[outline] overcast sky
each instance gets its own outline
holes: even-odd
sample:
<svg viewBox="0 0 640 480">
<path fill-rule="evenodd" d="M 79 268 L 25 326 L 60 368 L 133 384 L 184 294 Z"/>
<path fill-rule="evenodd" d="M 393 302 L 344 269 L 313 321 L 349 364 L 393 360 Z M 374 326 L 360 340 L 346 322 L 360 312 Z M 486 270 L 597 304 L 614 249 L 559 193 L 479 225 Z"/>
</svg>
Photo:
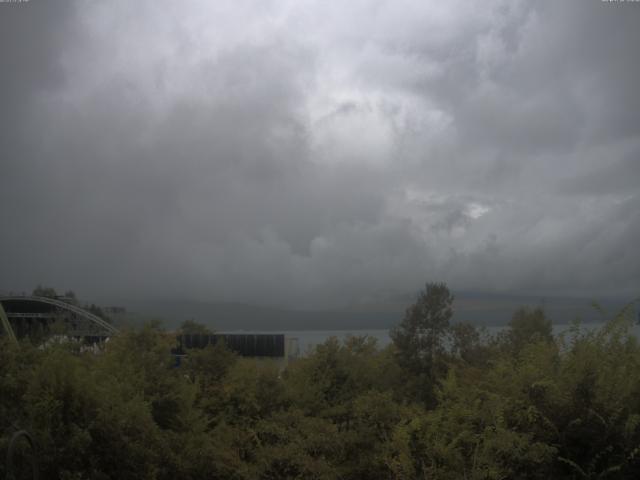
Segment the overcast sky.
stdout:
<svg viewBox="0 0 640 480">
<path fill-rule="evenodd" d="M 377 302 L 419 289 L 427 280 L 443 280 L 455 290 L 591 296 L 640 295 L 640 2 L 562 1 L 450 1 L 398 0 L 352 1 L 186 0 L 33 1 L 0 5 L 0 290 L 30 290 L 38 283 L 74 289 L 83 297 L 184 298 L 320 308 Z"/>
</svg>

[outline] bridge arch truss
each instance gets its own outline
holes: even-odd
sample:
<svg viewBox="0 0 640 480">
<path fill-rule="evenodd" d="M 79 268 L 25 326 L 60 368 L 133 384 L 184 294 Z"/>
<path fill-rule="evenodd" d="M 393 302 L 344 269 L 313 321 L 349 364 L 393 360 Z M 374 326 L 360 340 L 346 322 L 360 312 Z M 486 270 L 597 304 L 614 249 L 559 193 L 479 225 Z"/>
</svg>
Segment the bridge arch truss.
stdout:
<svg viewBox="0 0 640 480">
<path fill-rule="evenodd" d="M 78 306 L 56 299 L 47 297 L 6 295 L 0 297 L 0 326 L 12 340 L 16 340 L 16 335 L 10 321 L 19 322 L 23 319 L 51 318 L 51 312 L 63 313 L 81 321 L 75 323 L 84 322 L 85 328 L 76 331 L 66 332 L 71 336 L 98 336 L 109 337 L 118 333 L 118 329 L 102 318 Z M 30 311 L 25 307 L 29 304 L 36 305 L 40 308 L 50 308 L 46 313 Z M 15 305 L 22 305 L 23 308 L 17 309 L 26 311 L 16 311 Z"/>
</svg>

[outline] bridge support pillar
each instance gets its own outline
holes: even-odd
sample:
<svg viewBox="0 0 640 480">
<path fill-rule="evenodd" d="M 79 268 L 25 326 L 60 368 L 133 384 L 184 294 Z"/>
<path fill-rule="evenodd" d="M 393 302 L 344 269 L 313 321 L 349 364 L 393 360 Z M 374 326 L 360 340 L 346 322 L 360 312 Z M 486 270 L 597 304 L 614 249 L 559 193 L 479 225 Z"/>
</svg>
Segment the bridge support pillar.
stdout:
<svg viewBox="0 0 640 480">
<path fill-rule="evenodd" d="M 14 332 L 9 321 L 5 311 L 1 303 L 0 304 L 0 323 L 8 337 L 15 343 L 18 343 Z"/>
</svg>

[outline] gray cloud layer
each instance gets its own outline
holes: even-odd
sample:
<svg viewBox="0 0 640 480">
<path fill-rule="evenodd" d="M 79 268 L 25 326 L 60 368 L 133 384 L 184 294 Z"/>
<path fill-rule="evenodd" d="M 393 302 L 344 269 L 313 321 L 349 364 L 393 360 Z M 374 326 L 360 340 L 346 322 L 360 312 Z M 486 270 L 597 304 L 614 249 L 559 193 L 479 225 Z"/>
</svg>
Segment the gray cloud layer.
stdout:
<svg viewBox="0 0 640 480">
<path fill-rule="evenodd" d="M 190 1 L 32 2 L 0 5 L 0 147 L 1 289 L 29 289 L 38 282 L 74 288 L 85 296 L 169 296 L 300 306 L 334 306 L 378 300 L 418 288 L 426 279 L 446 280 L 456 289 L 592 295 L 636 295 L 640 289 L 640 121 L 639 4 L 599 2 L 451 2 Z"/>
</svg>

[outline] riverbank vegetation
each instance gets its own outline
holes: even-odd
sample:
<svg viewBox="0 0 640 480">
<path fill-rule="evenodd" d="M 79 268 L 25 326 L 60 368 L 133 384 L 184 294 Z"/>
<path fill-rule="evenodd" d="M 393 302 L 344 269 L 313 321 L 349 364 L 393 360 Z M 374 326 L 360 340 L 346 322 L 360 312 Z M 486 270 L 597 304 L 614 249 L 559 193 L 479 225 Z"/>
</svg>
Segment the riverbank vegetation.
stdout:
<svg viewBox="0 0 640 480">
<path fill-rule="evenodd" d="M 640 474 L 640 345 L 630 331 L 633 322 L 624 310 L 597 330 L 581 329 L 579 323 L 555 338 L 542 310 L 520 309 L 500 335 L 489 336 L 467 324 L 450 324 L 453 299 L 444 285 L 429 284 L 392 333 L 393 344 L 381 350 L 372 338 L 331 339 L 283 370 L 253 359 L 240 358 L 221 345 L 193 352 L 177 368 L 170 352 L 175 339 L 155 324 L 111 338 L 101 354 L 84 353 L 74 344 L 52 345 L 43 350 L 25 342 L 17 346 L 0 339 L 0 449 L 4 453 L 12 431 L 28 429 L 36 439 L 41 478 L 88 479 L 372 479 L 638 478 Z"/>
</svg>

